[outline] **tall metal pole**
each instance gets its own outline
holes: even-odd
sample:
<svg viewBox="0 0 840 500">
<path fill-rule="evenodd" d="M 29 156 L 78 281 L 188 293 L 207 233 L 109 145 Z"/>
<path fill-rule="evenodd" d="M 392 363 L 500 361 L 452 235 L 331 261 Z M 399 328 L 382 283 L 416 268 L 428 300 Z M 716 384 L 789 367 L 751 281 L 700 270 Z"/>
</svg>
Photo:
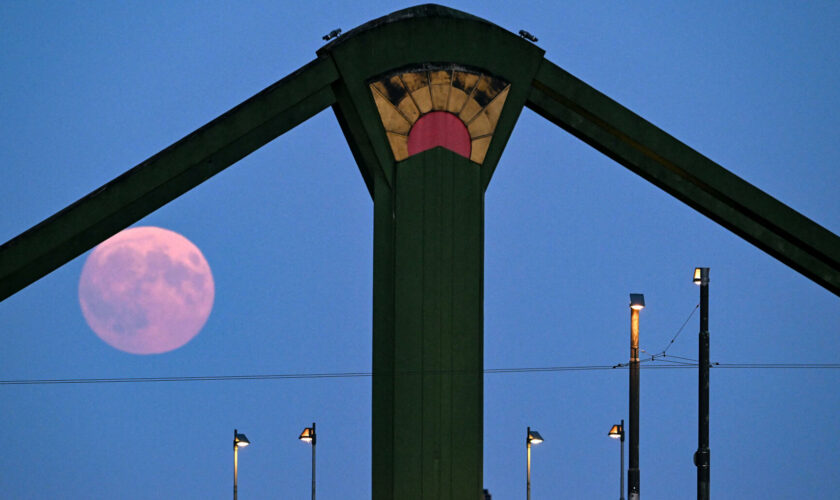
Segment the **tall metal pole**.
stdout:
<svg viewBox="0 0 840 500">
<path fill-rule="evenodd" d="M 313 422 L 312 427 L 312 494 L 311 496 L 312 500 L 315 500 L 316 496 L 316 445 L 317 435 L 315 429 L 315 422 Z"/>
<path fill-rule="evenodd" d="M 531 451 L 530 428 L 528 426 L 526 436 L 527 460 L 527 478 L 526 482 L 527 486 L 527 490 L 526 499 L 531 500 L 530 476 L 531 462 Z"/>
<path fill-rule="evenodd" d="M 694 462 L 697 468 L 697 500 L 708 500 L 710 496 L 710 460 L 709 437 L 709 369 L 710 365 L 708 315 L 709 268 L 696 268 L 695 273 L 695 283 L 698 278 L 697 274 L 699 270 L 700 300 L 699 364 L 698 391 L 698 448 L 694 456 Z"/>
<path fill-rule="evenodd" d="M 622 418 L 621 422 L 620 445 L 620 451 L 621 455 L 620 460 L 620 500 L 625 500 L 624 493 L 624 446 L 625 436 L 624 425 L 624 421 Z"/>
<path fill-rule="evenodd" d="M 630 500 L 639 500 L 640 496 L 639 444 L 639 321 L 639 311 L 644 305 L 644 300 L 642 294 L 631 294 L 631 349 L 629 377 L 629 404 L 630 408 L 629 419 L 629 438 L 630 442 L 628 480 L 628 494 Z"/>
<path fill-rule="evenodd" d="M 233 499 L 237 500 L 237 493 L 238 471 L 238 447 L 236 441 L 237 434 L 237 430 L 235 428 L 234 433 L 233 449 L 234 451 L 234 472 L 233 495 Z"/>
</svg>

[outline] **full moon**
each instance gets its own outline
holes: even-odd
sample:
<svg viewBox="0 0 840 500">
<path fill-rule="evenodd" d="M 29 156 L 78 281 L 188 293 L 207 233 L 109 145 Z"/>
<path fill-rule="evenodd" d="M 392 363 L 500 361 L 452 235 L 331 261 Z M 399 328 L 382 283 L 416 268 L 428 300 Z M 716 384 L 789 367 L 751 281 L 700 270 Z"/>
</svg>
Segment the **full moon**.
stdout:
<svg viewBox="0 0 840 500">
<path fill-rule="evenodd" d="M 85 320 L 95 333 L 108 344 L 120 350 L 135 354 L 157 354 L 177 349 L 191 340 L 203 327 L 211 311 L 214 299 L 214 284 L 209 265 L 199 249 L 183 236 L 170 230 L 154 227 L 136 227 L 124 230 L 103 242 L 92 251 L 84 264 L 79 285 L 79 299 Z"/>
</svg>

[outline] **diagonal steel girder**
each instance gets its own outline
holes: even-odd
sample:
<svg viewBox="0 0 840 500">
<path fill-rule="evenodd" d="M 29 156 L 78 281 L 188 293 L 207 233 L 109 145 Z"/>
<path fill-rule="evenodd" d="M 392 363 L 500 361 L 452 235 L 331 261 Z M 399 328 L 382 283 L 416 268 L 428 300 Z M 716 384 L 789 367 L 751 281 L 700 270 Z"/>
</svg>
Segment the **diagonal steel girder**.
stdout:
<svg viewBox="0 0 840 500">
<path fill-rule="evenodd" d="M 0 302 L 13 294 L 238 161 L 265 144 L 333 104 L 342 90 L 341 77 L 331 57 L 321 56 L 54 215 L 0 246 Z M 692 149 L 544 58 L 532 84 L 527 104 L 531 109 L 838 296 L 840 296 L 840 238 Z M 354 151 L 358 161 L 365 162 L 364 156 Z M 363 174 L 372 166 L 361 168 Z"/>
<path fill-rule="evenodd" d="M 526 105 L 542 116 L 698 211 L 833 293 L 840 296 L 840 238 L 836 235 L 735 175 L 549 61 L 544 59 L 535 79 Z"/>
<path fill-rule="evenodd" d="M 335 98 L 330 85 L 340 76 L 329 58 L 318 58 L 270 86 L 190 134 L 13 239 L 0 246 L 0 302 L 8 297 L 193 188 L 334 103 Z"/>
</svg>

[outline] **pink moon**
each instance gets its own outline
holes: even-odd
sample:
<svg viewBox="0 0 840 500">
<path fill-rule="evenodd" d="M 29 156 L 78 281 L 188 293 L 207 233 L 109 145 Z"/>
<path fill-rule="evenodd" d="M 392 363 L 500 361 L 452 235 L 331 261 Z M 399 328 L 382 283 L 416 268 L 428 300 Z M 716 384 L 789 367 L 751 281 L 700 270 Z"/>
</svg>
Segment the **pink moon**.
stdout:
<svg viewBox="0 0 840 500">
<path fill-rule="evenodd" d="M 196 336 L 205 324 L 214 303 L 214 283 L 210 268 L 201 251 L 185 237 L 173 231 L 155 227 L 136 227 L 124 230 L 103 242 L 92 251 L 84 264 L 79 285 L 79 298 L 85 321 L 101 339 L 116 349 L 135 354 L 159 354 L 179 348 Z"/>
</svg>

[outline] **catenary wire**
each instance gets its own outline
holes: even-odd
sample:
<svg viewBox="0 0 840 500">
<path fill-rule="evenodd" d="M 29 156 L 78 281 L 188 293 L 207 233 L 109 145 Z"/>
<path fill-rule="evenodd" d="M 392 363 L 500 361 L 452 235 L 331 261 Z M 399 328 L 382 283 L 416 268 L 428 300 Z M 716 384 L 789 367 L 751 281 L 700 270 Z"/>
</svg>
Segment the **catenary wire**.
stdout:
<svg viewBox="0 0 840 500">
<path fill-rule="evenodd" d="M 670 341 L 662 350 L 657 353 L 652 355 L 652 358 L 654 358 L 666 355 L 667 351 L 674 343 L 685 327 L 699 308 L 700 304 L 698 303 L 692 310 L 684 322 L 677 331 Z"/>
<path fill-rule="evenodd" d="M 0 380 L 1 386 L 20 385 L 96 384 L 118 383 L 200 382 L 205 381 L 243 381 L 266 380 L 351 378 L 363 378 L 372 376 L 372 372 L 332 372 L 328 373 L 304 373 L 196 376 L 151 377 L 93 378 L 37 379 L 14 379 Z M 609 371 L 618 368 L 627 368 L 627 363 L 614 365 L 578 365 L 539 367 L 498 368 L 484 369 L 484 374 L 499 374 L 579 371 Z M 815 369 L 836 370 L 840 369 L 840 363 L 712 363 L 711 368 L 734 369 Z M 657 365 L 653 364 L 641 364 L 640 369 L 681 369 L 697 367 L 697 363 L 672 362 L 668 364 Z"/>
</svg>

